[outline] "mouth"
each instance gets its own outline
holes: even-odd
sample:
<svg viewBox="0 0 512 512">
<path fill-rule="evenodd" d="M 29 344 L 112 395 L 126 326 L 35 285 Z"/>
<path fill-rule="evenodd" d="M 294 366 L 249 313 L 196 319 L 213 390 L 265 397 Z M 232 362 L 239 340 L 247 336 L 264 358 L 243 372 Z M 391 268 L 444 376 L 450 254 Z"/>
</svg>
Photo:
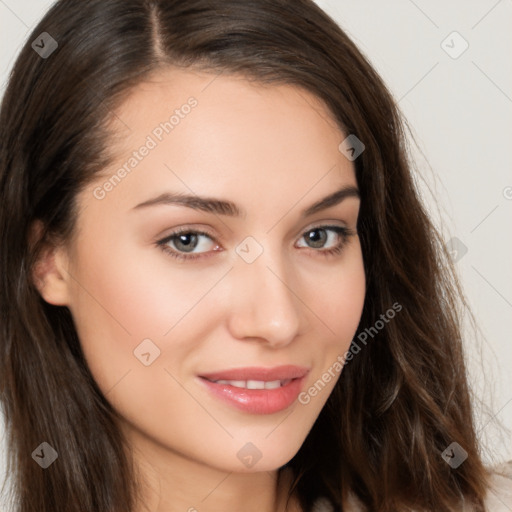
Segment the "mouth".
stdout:
<svg viewBox="0 0 512 512">
<path fill-rule="evenodd" d="M 205 386 L 212 396 L 229 404 L 242 411 L 254 414 L 271 414 L 288 408 L 295 402 L 302 388 L 306 376 L 309 372 L 309 368 L 298 366 L 286 365 L 272 368 L 240 368 L 199 375 L 200 382 Z"/>
</svg>

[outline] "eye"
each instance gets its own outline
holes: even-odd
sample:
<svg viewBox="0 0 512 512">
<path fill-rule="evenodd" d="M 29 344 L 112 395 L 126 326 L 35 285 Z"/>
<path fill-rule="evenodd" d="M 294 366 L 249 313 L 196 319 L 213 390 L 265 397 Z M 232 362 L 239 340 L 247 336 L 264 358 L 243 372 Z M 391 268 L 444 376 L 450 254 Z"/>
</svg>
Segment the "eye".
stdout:
<svg viewBox="0 0 512 512">
<path fill-rule="evenodd" d="M 209 252 L 215 252 L 220 250 L 219 245 L 215 243 L 214 237 L 207 232 L 183 228 L 172 233 L 156 243 L 166 254 L 180 260 L 190 260 L 209 256 Z M 340 254 L 346 244 L 349 237 L 357 234 L 346 227 L 338 226 L 329 226 L 323 225 L 311 229 L 303 233 L 302 237 L 307 241 L 307 246 L 298 246 L 311 249 L 315 252 L 325 256 Z M 209 239 L 213 249 L 208 250 L 208 242 L 203 239 Z M 326 249 L 325 245 L 330 245 Z M 198 251 L 195 249 L 204 249 Z"/>
<path fill-rule="evenodd" d="M 202 252 L 195 253 L 193 251 L 197 248 L 204 248 L 209 245 L 201 242 L 201 238 L 207 238 L 213 241 L 212 236 L 206 232 L 188 229 L 181 229 L 171 234 L 157 243 L 164 252 L 178 259 L 195 259 L 201 257 Z M 172 249 L 171 245 L 172 245 L 176 248 Z M 203 252 L 208 252 L 207 248 Z"/>
<path fill-rule="evenodd" d="M 355 234 L 353 231 L 345 227 L 339 226 L 328 226 L 324 225 L 315 227 L 304 233 L 302 238 L 306 239 L 307 247 L 314 249 L 324 249 L 320 251 L 316 251 L 325 256 L 339 254 L 343 249 L 349 237 Z M 329 244 L 329 247 L 325 248 L 325 244 Z"/>
</svg>

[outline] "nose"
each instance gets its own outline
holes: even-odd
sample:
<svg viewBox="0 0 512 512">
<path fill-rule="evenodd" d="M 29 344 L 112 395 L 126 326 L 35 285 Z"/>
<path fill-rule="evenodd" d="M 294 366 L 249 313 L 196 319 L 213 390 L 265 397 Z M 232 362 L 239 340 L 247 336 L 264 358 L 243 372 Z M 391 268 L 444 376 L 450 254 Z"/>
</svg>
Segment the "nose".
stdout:
<svg viewBox="0 0 512 512">
<path fill-rule="evenodd" d="M 272 257 L 265 251 L 254 262 L 248 263 L 242 260 L 238 260 L 230 276 L 231 294 L 231 306 L 229 310 L 229 317 L 228 326 L 231 333 L 236 339 L 245 339 L 250 338 L 263 340 L 271 346 L 277 348 L 285 346 L 294 340 L 300 330 L 302 317 L 300 309 L 301 303 L 288 276 L 292 273 L 285 271 L 282 261 Z"/>
</svg>

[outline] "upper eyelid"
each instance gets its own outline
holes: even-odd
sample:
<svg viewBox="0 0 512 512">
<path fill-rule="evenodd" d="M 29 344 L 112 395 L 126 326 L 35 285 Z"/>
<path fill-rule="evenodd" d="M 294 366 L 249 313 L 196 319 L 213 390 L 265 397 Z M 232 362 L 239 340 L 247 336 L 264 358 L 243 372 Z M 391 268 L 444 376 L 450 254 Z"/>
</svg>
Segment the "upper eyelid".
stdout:
<svg viewBox="0 0 512 512">
<path fill-rule="evenodd" d="M 227 238 L 222 235 L 217 235 L 210 231 L 209 228 L 197 227 L 192 225 L 188 226 L 185 225 L 184 227 L 178 227 L 171 231 L 169 234 L 161 238 L 167 238 L 175 235 L 181 233 L 187 233 L 191 232 L 196 233 L 204 233 L 213 238 L 217 238 L 220 240 Z M 316 223 L 313 223 L 299 231 L 301 235 L 314 229 L 324 228 L 332 226 L 335 227 L 342 227 L 348 229 L 350 228 L 346 225 L 337 225 L 336 222 L 343 222 L 345 221 L 335 220 L 330 221 L 329 220 L 325 221 L 320 221 Z"/>
</svg>

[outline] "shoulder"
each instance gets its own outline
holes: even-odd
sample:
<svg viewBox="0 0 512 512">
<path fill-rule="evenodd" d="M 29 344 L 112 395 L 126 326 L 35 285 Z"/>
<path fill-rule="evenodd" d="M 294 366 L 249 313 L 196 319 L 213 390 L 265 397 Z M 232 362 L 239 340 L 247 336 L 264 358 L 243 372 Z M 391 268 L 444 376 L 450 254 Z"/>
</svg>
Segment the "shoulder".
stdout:
<svg viewBox="0 0 512 512">
<path fill-rule="evenodd" d="M 512 460 L 489 469 L 490 475 L 490 483 L 485 502 L 488 512 L 512 512 Z M 319 498 L 315 503 L 312 512 L 338 512 L 326 498 Z M 348 505 L 347 512 L 363 512 L 364 509 L 356 497 L 352 495 Z"/>
</svg>

